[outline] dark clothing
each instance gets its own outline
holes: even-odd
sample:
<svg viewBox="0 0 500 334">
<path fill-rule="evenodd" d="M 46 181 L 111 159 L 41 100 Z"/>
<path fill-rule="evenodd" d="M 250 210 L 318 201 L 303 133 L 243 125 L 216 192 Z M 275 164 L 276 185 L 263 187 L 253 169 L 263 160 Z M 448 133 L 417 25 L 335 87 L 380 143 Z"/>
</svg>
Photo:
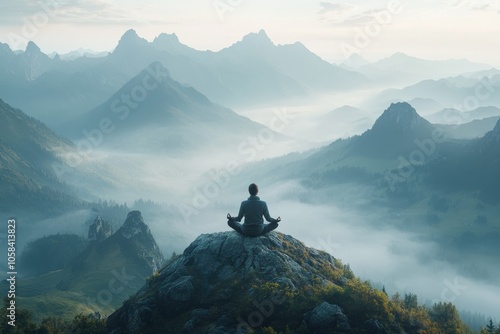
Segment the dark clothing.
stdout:
<svg viewBox="0 0 500 334">
<path fill-rule="evenodd" d="M 258 225 L 250 225 L 242 224 L 231 219 L 228 221 L 228 225 L 236 231 L 241 234 L 245 236 L 255 237 L 258 236 L 263 235 L 277 228 L 279 223 L 262 224 Z"/>
<path fill-rule="evenodd" d="M 228 225 L 238 232 L 246 236 L 257 236 L 265 234 L 277 228 L 278 224 L 277 220 L 270 216 L 266 202 L 260 200 L 259 196 L 250 196 L 247 200 L 242 202 L 240 208 L 238 216 L 228 220 Z M 271 224 L 264 224 L 263 217 L 270 223 Z M 244 216 L 244 224 L 239 223 Z"/>
</svg>

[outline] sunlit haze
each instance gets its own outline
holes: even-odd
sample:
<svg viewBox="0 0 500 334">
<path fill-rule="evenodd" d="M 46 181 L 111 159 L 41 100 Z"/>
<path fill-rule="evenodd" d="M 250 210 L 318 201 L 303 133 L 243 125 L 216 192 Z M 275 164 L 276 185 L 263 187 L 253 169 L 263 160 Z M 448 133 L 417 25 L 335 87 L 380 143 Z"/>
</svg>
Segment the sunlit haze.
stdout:
<svg viewBox="0 0 500 334">
<path fill-rule="evenodd" d="M 408 1 L 404 0 L 370 1 L 307 1 L 303 0 L 254 2 L 248 1 L 195 0 L 191 1 L 144 1 L 139 4 L 133 1 L 97 0 L 87 2 L 68 0 L 34 2 L 24 0 L 0 4 L 0 41 L 6 42 L 14 49 L 24 49 L 28 40 L 32 40 L 46 53 L 64 53 L 81 48 L 97 51 L 112 51 L 123 32 L 133 27 L 141 37 L 151 40 L 161 33 L 176 33 L 182 43 L 200 50 L 217 50 L 229 46 L 242 38 L 246 34 L 264 29 L 276 44 L 287 44 L 299 41 L 327 61 L 340 63 L 345 60 L 345 46 L 350 45 L 358 50 L 363 57 L 372 61 L 400 52 L 421 58 L 434 60 L 449 59 L 464 59 L 499 66 L 499 57 L 492 51 L 499 49 L 500 15 L 500 4 L 495 1 L 470 0 Z"/>
</svg>

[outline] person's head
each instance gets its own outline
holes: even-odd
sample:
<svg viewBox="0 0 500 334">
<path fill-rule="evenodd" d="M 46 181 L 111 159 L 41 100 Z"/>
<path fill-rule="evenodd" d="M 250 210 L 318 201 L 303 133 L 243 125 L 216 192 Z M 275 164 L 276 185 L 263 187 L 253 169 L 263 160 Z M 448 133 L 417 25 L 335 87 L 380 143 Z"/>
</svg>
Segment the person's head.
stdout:
<svg viewBox="0 0 500 334">
<path fill-rule="evenodd" d="M 251 196 L 254 196 L 258 194 L 258 186 L 255 184 L 253 183 L 249 185 L 248 190 Z"/>
</svg>

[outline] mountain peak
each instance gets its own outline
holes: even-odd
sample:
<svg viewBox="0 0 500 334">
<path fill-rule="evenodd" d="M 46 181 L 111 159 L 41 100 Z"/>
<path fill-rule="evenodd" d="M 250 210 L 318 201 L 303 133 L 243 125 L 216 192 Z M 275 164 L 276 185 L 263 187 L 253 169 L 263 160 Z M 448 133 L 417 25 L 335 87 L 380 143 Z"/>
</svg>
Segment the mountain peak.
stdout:
<svg viewBox="0 0 500 334">
<path fill-rule="evenodd" d="M 413 131 L 418 129 L 424 126 L 430 126 L 429 122 L 422 118 L 410 104 L 406 102 L 399 102 L 397 103 L 392 103 L 388 109 L 377 119 L 372 129 L 376 131 L 379 130 L 387 130 L 388 128 L 397 129 L 404 131 Z"/>
<path fill-rule="evenodd" d="M 434 128 L 432 124 L 417 114 L 416 110 L 408 103 L 402 101 L 397 103 L 392 103 L 388 109 L 378 118 L 372 128 L 359 137 L 354 146 L 354 150 L 365 155 L 381 157 L 381 156 L 390 157 L 396 157 L 401 154 L 405 154 L 415 148 L 415 140 L 418 139 L 432 138 Z"/>
<path fill-rule="evenodd" d="M 394 53 L 391 57 L 398 58 L 415 58 L 413 57 L 412 57 L 402 52 L 398 52 Z"/>
<path fill-rule="evenodd" d="M 354 53 L 343 63 L 346 65 L 351 68 L 357 69 L 358 68 L 369 64 L 369 61 L 368 61 L 358 53 Z"/>
<path fill-rule="evenodd" d="M 268 36 L 265 30 L 261 29 L 258 33 L 250 33 L 243 37 L 242 42 L 245 43 L 249 43 L 261 45 L 269 44 L 274 45 L 274 44 Z"/>
<path fill-rule="evenodd" d="M 139 46 L 145 45 L 149 44 L 148 41 L 138 36 L 138 35 L 135 30 L 131 29 L 127 31 L 126 31 L 122 37 L 121 38 L 116 49 L 125 48 L 126 48 L 127 51 L 132 48 L 136 48 Z"/>
<path fill-rule="evenodd" d="M 154 39 L 153 43 L 159 42 L 164 43 L 178 43 L 180 42 L 178 37 L 175 33 L 169 34 L 166 33 L 162 33 Z"/>
<path fill-rule="evenodd" d="M 127 218 L 123 226 L 119 230 L 120 235 L 124 236 L 125 238 L 129 239 L 139 234 L 151 234 L 149 227 L 145 224 L 144 220 L 140 211 L 133 211 L 128 213 Z"/>
<path fill-rule="evenodd" d="M 193 49 L 181 43 L 178 37 L 175 33 L 170 34 L 162 33 L 153 40 L 152 44 L 156 49 L 166 51 L 172 53 L 180 53 L 182 54 L 191 52 Z"/>
<path fill-rule="evenodd" d="M 134 29 L 130 29 L 126 31 L 121 38 L 122 39 L 138 39 L 140 38 L 137 33 Z"/>
<path fill-rule="evenodd" d="M 140 211 L 130 211 L 123 225 L 113 236 L 107 239 L 119 240 L 119 242 L 131 251 L 136 253 L 146 261 L 153 272 L 159 269 L 164 260 L 163 256 L 148 226 L 145 222 Z"/>
<path fill-rule="evenodd" d="M 100 241 L 104 240 L 113 234 L 113 228 L 110 223 L 106 221 L 99 216 L 98 215 L 95 219 L 93 224 L 89 227 L 88 238 L 89 240 L 96 241 Z"/>
<path fill-rule="evenodd" d="M 12 51 L 9 45 L 5 43 L 1 43 L 0 41 L 0 55 L 3 54 L 12 54 Z"/>
<path fill-rule="evenodd" d="M 29 41 L 25 50 L 25 54 L 26 53 L 30 54 L 41 53 L 41 49 L 32 41 Z"/>
</svg>

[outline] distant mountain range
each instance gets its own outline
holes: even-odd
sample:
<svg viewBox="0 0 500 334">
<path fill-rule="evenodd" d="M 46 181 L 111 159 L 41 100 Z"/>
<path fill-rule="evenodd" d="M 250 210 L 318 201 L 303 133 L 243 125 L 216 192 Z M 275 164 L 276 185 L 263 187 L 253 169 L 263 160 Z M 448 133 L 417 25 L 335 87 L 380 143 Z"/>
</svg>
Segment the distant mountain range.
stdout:
<svg viewBox="0 0 500 334">
<path fill-rule="evenodd" d="M 386 104 L 390 102 L 403 101 L 409 101 L 415 99 L 427 99 L 447 108 L 455 108 L 464 111 L 470 111 L 479 107 L 500 106 L 500 73 L 492 77 L 468 78 L 464 76 L 459 76 L 436 80 L 427 79 L 401 89 L 390 89 L 383 92 L 371 101 L 372 105 Z"/>
<path fill-rule="evenodd" d="M 125 33 L 112 53 L 103 57 L 83 57 L 72 60 L 63 60 L 57 56 L 49 58 L 31 41 L 24 52 L 16 54 L 5 44 L 0 44 L 0 95 L 9 103 L 40 119 L 56 129 L 63 127 L 62 123 L 76 115 L 89 111 L 105 101 L 129 80 L 153 62 L 160 61 L 169 71 L 173 79 L 185 85 L 190 85 L 216 102 L 225 105 L 253 105 L 288 99 L 313 93 L 335 90 L 342 90 L 367 85 L 369 81 L 361 74 L 338 67 L 323 60 L 298 43 L 291 45 L 274 45 L 264 31 L 247 35 L 239 42 L 218 52 L 198 51 L 180 43 L 175 35 L 161 34 L 151 43 L 139 37 L 132 29 Z"/>
<path fill-rule="evenodd" d="M 355 69 L 367 77 L 382 84 L 400 85 L 405 84 L 406 85 L 429 79 L 436 80 L 443 78 L 452 77 L 468 72 L 475 72 L 489 70 L 493 67 L 490 65 L 471 62 L 467 60 L 457 60 L 453 59 L 438 61 L 430 60 L 426 60 L 410 56 L 403 53 L 397 53 L 391 56 L 372 63 L 367 63 L 357 56 L 351 60 L 356 64 Z"/>
<path fill-rule="evenodd" d="M 474 120 L 464 124 L 458 124 L 454 125 L 448 124 L 437 124 L 436 126 L 444 132 L 447 138 L 452 139 L 473 139 L 482 137 L 494 128 L 500 118 L 500 116 L 495 116 L 478 120 Z"/>
<path fill-rule="evenodd" d="M 128 75 L 104 63 L 107 58 L 90 58 L 84 57 L 69 61 L 63 61 L 59 57 L 49 58 L 31 41 L 24 52 L 16 54 L 5 44 L 1 45 L 0 54 L 0 96 L 8 103 L 43 121 L 53 129 L 58 130 L 65 121 L 75 115 L 89 110 L 107 98 L 129 79 Z"/>
<path fill-rule="evenodd" d="M 446 124 L 451 125 L 464 124 L 476 120 L 481 120 L 487 118 L 500 116 L 500 108 L 493 106 L 488 106 L 486 107 L 480 107 L 473 110 L 467 111 L 463 111 L 452 108 L 447 108 L 435 113 L 425 116 L 424 117 L 431 122 L 437 124 Z"/>
<path fill-rule="evenodd" d="M 482 79 L 481 75 L 493 77 L 493 85 L 497 85 L 495 77 L 498 73 L 489 66 L 461 60 L 431 61 L 419 59 L 399 53 L 369 65 L 357 56 L 355 69 L 334 65 L 318 57 L 299 42 L 288 45 L 275 45 L 263 30 L 246 35 L 242 40 L 217 52 L 195 50 L 181 43 L 175 34 L 161 34 L 151 42 L 139 37 L 134 30 L 129 30 L 121 38 L 113 51 L 100 57 L 86 56 L 50 57 L 42 52 L 33 42 L 29 43 L 25 51 L 16 55 L 7 44 L 0 44 L 0 96 L 8 103 L 41 120 L 57 131 L 64 128 L 68 121 L 100 105 L 152 62 L 159 61 L 167 68 L 172 78 L 186 86 L 191 86 L 213 101 L 222 105 L 233 107 L 281 103 L 312 94 L 349 90 L 391 84 L 413 84 L 422 80 L 426 81 L 400 91 L 387 92 L 381 96 L 383 103 L 422 98 L 432 99 L 443 107 L 451 107 L 473 93 L 474 86 Z M 494 97 L 489 105 L 495 105 L 499 100 Z M 462 74 L 463 78 L 455 77 Z"/>
<path fill-rule="evenodd" d="M 195 50 L 181 43 L 175 34 L 161 34 L 150 43 L 138 36 L 135 31 L 129 30 L 124 35 L 109 58 L 120 68 L 127 68 L 133 76 L 152 61 L 161 61 L 176 81 L 192 86 L 215 102 L 230 106 L 241 105 L 251 105 L 304 95 L 309 93 L 326 91 L 334 89 L 343 90 L 367 84 L 368 80 L 358 73 L 342 69 L 323 60 L 311 52 L 298 42 L 292 45 L 275 45 L 263 30 L 258 33 L 250 33 L 240 41 L 229 47 L 216 52 Z"/>
<path fill-rule="evenodd" d="M 360 169 L 356 171 L 370 175 L 370 183 L 380 177 L 384 178 L 390 170 L 396 171 L 402 167 L 415 169 L 410 177 L 404 177 L 399 181 L 420 182 L 424 180 L 433 180 L 448 168 L 454 171 L 448 175 L 469 175 L 461 181 L 456 180 L 451 183 L 454 187 L 464 182 L 474 175 L 484 181 L 472 183 L 463 189 L 482 191 L 490 188 L 498 183 L 493 167 L 498 163 L 498 158 L 494 151 L 500 149 L 499 141 L 500 121 L 496 121 L 494 129 L 477 139 L 465 141 L 457 141 L 446 138 L 446 132 L 439 127 L 422 118 L 409 103 L 395 103 L 390 106 L 376 121 L 372 128 L 360 135 L 347 139 L 336 141 L 312 154 L 291 168 L 291 174 L 297 175 L 296 168 L 317 178 L 328 178 L 349 168 Z M 461 167 L 465 165 L 471 168 L 466 171 Z M 330 183 L 323 180 L 322 186 L 326 186 Z M 493 192 L 488 192 L 488 196 L 494 196 Z M 463 161 L 455 161 L 460 157 Z M 428 185 L 435 185 L 429 181 Z M 280 173 L 285 174 L 282 169 Z M 492 119 L 487 121 L 491 123 Z"/>
<path fill-rule="evenodd" d="M 360 135 L 345 139 L 340 139 L 324 147 L 292 156 L 280 158 L 260 163 L 257 171 L 246 171 L 242 174 L 249 173 L 268 187 L 294 180 L 302 184 L 310 201 L 332 201 L 338 204 L 363 202 L 376 203 L 376 208 L 396 208 L 401 210 L 415 206 L 414 212 L 419 212 L 432 203 L 424 199 L 436 193 L 452 198 L 459 193 L 467 193 L 465 203 L 455 211 L 475 212 L 484 214 L 491 219 L 497 214 L 497 204 L 500 200 L 498 189 L 500 185 L 497 174 L 500 169 L 498 154 L 500 147 L 500 120 L 494 118 L 482 120 L 479 126 L 473 123 L 467 123 L 456 129 L 450 129 L 441 125 L 434 125 L 422 118 L 409 103 L 394 103 L 378 118 L 372 128 Z M 361 188 L 363 193 L 347 195 L 343 186 L 351 184 Z M 483 135 L 462 139 L 467 135 L 458 131 L 478 132 L 483 125 Z M 418 220 L 437 220 L 432 214 L 435 207 L 431 206 L 429 216 L 414 218 Z M 477 210 L 473 207 L 485 205 L 480 203 L 488 203 L 493 206 L 490 210 Z M 446 224 L 453 225 L 457 217 L 450 217 Z M 497 123 L 488 130 L 482 122 L 490 124 Z M 462 224 L 467 225 L 466 216 L 461 216 Z M 355 210 L 363 210 L 363 206 L 355 206 Z"/>
</svg>

